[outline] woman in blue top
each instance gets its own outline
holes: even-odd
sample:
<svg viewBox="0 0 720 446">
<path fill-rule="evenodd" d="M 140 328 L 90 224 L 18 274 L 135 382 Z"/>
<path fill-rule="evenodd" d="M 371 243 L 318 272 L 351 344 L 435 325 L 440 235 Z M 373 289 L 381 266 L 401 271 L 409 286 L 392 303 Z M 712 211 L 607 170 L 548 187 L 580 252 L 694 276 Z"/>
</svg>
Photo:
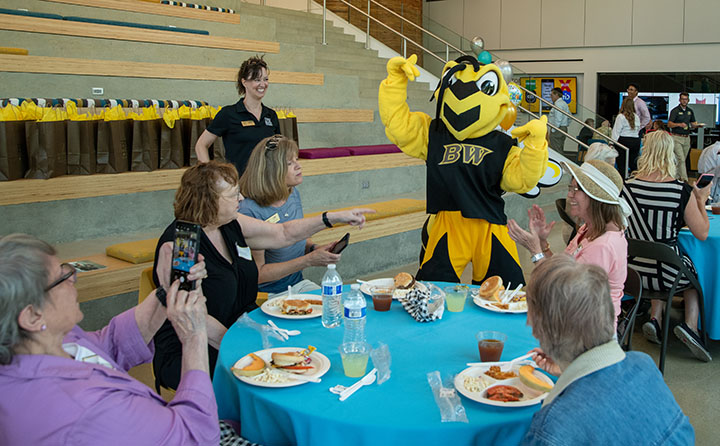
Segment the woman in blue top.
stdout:
<svg viewBox="0 0 720 446">
<path fill-rule="evenodd" d="M 254 149 L 248 161 L 248 167 L 240 179 L 240 190 L 245 198 L 240 204 L 238 211 L 245 215 L 271 223 L 283 223 L 287 221 L 304 218 L 300 196 L 296 187 L 302 183 L 302 169 L 298 161 L 298 148 L 295 142 L 280 135 L 276 135 L 261 140 Z M 310 266 L 325 266 L 340 261 L 340 255 L 329 252 L 333 244 L 319 247 L 313 243 L 311 239 L 305 239 L 285 248 L 264 250 L 252 250 L 252 256 L 257 264 L 259 291 L 271 293 L 279 293 L 287 290 L 288 286 L 293 286 L 293 292 L 303 292 L 321 288 L 317 284 L 303 279 L 302 270 Z"/>
</svg>

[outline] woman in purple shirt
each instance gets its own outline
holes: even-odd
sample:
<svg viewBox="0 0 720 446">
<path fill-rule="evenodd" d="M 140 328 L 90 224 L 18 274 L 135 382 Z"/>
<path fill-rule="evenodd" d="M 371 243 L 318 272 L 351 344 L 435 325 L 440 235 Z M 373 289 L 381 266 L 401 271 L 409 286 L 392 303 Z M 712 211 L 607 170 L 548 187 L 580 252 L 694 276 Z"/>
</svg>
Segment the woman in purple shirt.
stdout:
<svg viewBox="0 0 720 446">
<path fill-rule="evenodd" d="M 85 332 L 76 325 L 84 318 L 77 301 L 76 271 L 70 264 L 61 264 L 50 245 L 31 236 L 14 233 L 0 239 L 0 395 L 0 444 L 5 445 L 97 445 L 151 444 L 156 445 L 218 445 L 220 437 L 216 404 L 208 371 L 208 364 L 205 299 L 200 290 L 191 292 L 178 291 L 178 282 L 157 289 L 139 305 L 113 318 L 108 326 L 96 332 Z M 154 350 L 152 337 L 166 319 L 171 321 L 183 345 L 182 379 L 174 399 L 169 404 L 152 390 L 127 374 L 127 369 L 152 360 Z M 161 252 L 161 261 L 169 278 L 171 247 L 169 243 Z M 200 262 L 191 271 L 191 279 L 202 280 L 206 275 L 204 262 Z M 166 293 L 167 309 L 159 301 Z"/>
</svg>

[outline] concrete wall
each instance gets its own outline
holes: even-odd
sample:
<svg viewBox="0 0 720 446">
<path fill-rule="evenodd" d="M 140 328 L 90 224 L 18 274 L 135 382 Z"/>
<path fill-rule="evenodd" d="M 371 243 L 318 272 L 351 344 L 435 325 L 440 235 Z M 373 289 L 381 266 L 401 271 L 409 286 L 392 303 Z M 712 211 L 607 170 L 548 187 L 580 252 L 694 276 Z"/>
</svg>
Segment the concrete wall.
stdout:
<svg viewBox="0 0 720 446">
<path fill-rule="evenodd" d="M 597 72 L 677 72 L 718 71 L 719 66 L 714 56 L 720 49 L 720 2 L 715 0 L 449 0 L 426 2 L 425 11 L 429 17 L 468 39 L 477 36 L 483 36 L 487 48 L 498 57 L 509 61 L 523 72 L 539 75 L 578 75 L 580 102 L 589 109 L 596 110 Z"/>
</svg>

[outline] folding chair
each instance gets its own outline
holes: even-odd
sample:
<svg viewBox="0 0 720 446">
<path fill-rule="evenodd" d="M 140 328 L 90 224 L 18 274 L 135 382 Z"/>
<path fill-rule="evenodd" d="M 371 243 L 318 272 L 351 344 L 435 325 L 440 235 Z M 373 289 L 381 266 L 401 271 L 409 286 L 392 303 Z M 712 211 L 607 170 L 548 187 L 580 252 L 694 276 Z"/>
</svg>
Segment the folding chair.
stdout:
<svg viewBox="0 0 720 446">
<path fill-rule="evenodd" d="M 619 338 L 619 344 L 626 352 L 631 350 L 632 335 L 634 330 L 635 321 L 642 297 L 642 283 L 641 278 L 638 272 L 632 268 L 628 266 L 626 279 L 624 285 L 624 295 L 633 299 L 635 303 L 630 311 L 622 321 L 618 321 L 618 329 L 620 330 L 621 322 L 624 322 L 623 326 L 622 334 Z"/>
<path fill-rule="evenodd" d="M 685 265 L 681 257 L 669 246 L 663 243 L 640 240 L 628 238 L 628 259 L 639 257 L 650 259 L 671 266 L 679 272 L 669 291 L 654 291 L 643 288 L 643 298 L 665 300 L 665 315 L 663 319 L 663 335 L 659 365 L 659 369 L 664 375 L 664 366 L 666 354 L 670 323 L 669 310 L 672 299 L 678 292 L 693 288 L 697 290 L 698 294 L 700 321 L 699 325 L 702 335 L 703 342 L 707 347 L 708 339 L 706 329 L 702 288 L 697 278 Z M 678 287 L 679 282 L 683 276 L 690 282 L 690 286 L 682 288 Z"/>
</svg>

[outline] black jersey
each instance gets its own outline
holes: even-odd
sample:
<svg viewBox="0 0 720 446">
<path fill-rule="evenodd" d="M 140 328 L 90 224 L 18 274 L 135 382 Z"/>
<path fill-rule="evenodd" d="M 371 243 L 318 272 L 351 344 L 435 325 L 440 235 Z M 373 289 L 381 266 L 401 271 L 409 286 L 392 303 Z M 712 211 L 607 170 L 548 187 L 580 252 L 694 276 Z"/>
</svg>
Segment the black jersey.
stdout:
<svg viewBox="0 0 720 446">
<path fill-rule="evenodd" d="M 507 220 L 504 210 L 503 192 L 500 186 L 504 165 L 511 148 L 517 144 L 516 140 L 499 131 L 493 131 L 478 138 L 471 138 L 458 142 L 441 121 L 436 129 L 437 119 L 430 124 L 427 160 L 427 212 L 433 214 L 442 211 L 461 211 L 463 217 L 483 219 L 493 224 L 505 225 Z"/>
</svg>

